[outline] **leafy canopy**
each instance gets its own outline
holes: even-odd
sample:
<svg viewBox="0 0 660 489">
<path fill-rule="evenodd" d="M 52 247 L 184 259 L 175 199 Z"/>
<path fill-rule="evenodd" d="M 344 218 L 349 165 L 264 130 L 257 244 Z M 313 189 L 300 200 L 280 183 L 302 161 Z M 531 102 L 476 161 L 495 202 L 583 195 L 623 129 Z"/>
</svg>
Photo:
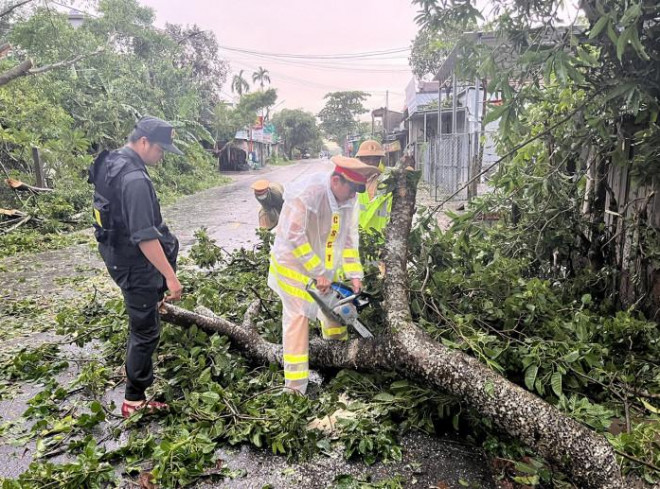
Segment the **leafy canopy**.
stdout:
<svg viewBox="0 0 660 489">
<path fill-rule="evenodd" d="M 275 126 L 284 146 L 285 153 L 291 158 L 294 148 L 302 151 L 308 149 L 319 149 L 322 144 L 320 136 L 320 132 L 314 115 L 299 109 L 284 109 L 273 116 L 272 122 Z"/>
<path fill-rule="evenodd" d="M 361 91 L 341 91 L 328 93 L 323 97 L 326 101 L 325 105 L 318 115 L 321 122 L 320 126 L 322 131 L 327 138 L 336 142 L 341 143 L 345 137 L 356 130 L 358 126 L 357 116 L 364 113 L 368 112 L 363 103 L 367 98 L 369 94 Z"/>
</svg>

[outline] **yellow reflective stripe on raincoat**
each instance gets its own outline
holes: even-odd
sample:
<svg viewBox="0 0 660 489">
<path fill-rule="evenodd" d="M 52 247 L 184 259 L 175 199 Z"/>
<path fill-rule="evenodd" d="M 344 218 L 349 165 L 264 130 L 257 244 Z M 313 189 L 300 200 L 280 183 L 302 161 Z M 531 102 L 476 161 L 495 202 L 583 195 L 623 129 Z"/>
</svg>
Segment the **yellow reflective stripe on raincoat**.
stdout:
<svg viewBox="0 0 660 489">
<path fill-rule="evenodd" d="M 285 362 L 288 363 L 301 363 L 308 362 L 308 354 L 300 355 L 288 354 L 284 354 L 283 357 Z"/>
<path fill-rule="evenodd" d="M 358 272 L 363 272 L 363 268 L 361 264 L 359 263 L 345 263 L 343 266 L 343 270 L 345 273 Z"/>
<path fill-rule="evenodd" d="M 100 212 L 98 209 L 94 208 L 93 210 L 94 218 L 97 224 L 101 227 L 102 227 L 102 222 Z"/>
<path fill-rule="evenodd" d="M 300 273 L 297 271 L 279 264 L 275 259 L 273 255 L 271 255 L 271 260 L 269 272 L 273 273 L 274 272 L 279 275 L 301 283 L 305 285 L 309 282 L 310 277 Z"/>
<path fill-rule="evenodd" d="M 347 249 L 343 250 L 343 258 L 359 258 L 359 251 L 356 249 Z"/>
<path fill-rule="evenodd" d="M 322 328 L 323 333 L 324 333 L 329 336 L 332 336 L 341 334 L 346 333 L 347 330 L 346 327 L 336 327 L 332 328 Z"/>
<path fill-rule="evenodd" d="M 329 270 L 334 269 L 334 243 L 339 233 L 340 225 L 340 213 L 333 213 L 332 218 L 331 229 L 326 243 L 325 258 L 325 268 Z"/>
<path fill-rule="evenodd" d="M 309 376 L 309 371 L 288 371 L 284 370 L 284 376 L 286 380 L 296 380 L 307 379 Z"/>
<path fill-rule="evenodd" d="M 272 255 L 269 271 L 275 278 L 278 285 L 283 292 L 287 294 L 304 300 L 308 302 L 313 302 L 312 297 L 303 289 L 287 283 L 280 279 L 279 277 L 285 277 L 306 285 L 309 279 L 310 278 L 296 271 L 278 264 Z"/>
<path fill-rule="evenodd" d="M 311 296 L 304 290 L 298 288 L 294 286 L 288 284 L 282 280 L 276 279 L 278 286 L 281 288 L 283 292 L 292 296 L 297 297 L 311 303 L 313 300 Z"/>
<path fill-rule="evenodd" d="M 297 258 L 299 258 L 304 255 L 311 252 L 312 250 L 311 244 L 307 242 L 302 245 L 299 246 L 292 251 L 293 255 Z"/>
<path fill-rule="evenodd" d="M 317 255 L 313 255 L 308 261 L 304 263 L 304 267 L 309 271 L 313 270 L 315 268 L 322 263 L 320 259 Z"/>
</svg>

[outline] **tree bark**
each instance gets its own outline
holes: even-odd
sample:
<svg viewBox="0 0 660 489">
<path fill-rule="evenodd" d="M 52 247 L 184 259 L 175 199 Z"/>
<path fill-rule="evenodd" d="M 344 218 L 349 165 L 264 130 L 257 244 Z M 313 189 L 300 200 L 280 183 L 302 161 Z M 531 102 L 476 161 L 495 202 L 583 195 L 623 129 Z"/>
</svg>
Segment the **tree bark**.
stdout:
<svg viewBox="0 0 660 489">
<path fill-rule="evenodd" d="M 537 453 L 563 469 L 579 488 L 622 489 L 624 484 L 612 449 L 604 438 L 564 415 L 541 399 L 497 374 L 471 356 L 444 346 L 435 341 L 413 323 L 408 303 L 407 247 L 415 206 L 416 180 L 411 172 L 396 168 L 397 187 L 394 193 L 390 224 L 387 228 L 384 263 L 386 269 L 384 287 L 387 334 L 372 340 L 355 339 L 345 343 L 329 342 L 318 339 L 310 341 L 310 361 L 313 366 L 349 368 L 364 370 L 385 369 L 398 371 L 402 375 L 416 381 L 422 379 L 444 391 L 459 398 L 509 436 L 521 440 Z M 168 304 L 162 313 L 164 320 L 186 326 L 194 323 L 206 330 L 227 335 L 248 357 L 263 363 L 281 363 L 281 346 L 263 340 L 252 325 L 252 318 L 259 307 L 257 302 L 249 308 L 242 326 L 220 318 L 189 312 Z"/>
</svg>

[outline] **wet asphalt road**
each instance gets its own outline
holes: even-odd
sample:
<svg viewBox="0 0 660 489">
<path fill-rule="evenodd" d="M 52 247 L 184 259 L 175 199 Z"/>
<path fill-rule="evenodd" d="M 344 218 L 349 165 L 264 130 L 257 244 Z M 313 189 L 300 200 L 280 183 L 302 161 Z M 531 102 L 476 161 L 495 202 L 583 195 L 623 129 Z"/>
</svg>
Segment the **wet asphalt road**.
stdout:
<svg viewBox="0 0 660 489">
<path fill-rule="evenodd" d="M 254 231 L 258 224 L 258 213 L 260 206 L 255 198 L 250 185 L 257 180 L 264 178 L 286 185 L 315 172 L 330 171 L 333 166 L 329 160 L 309 159 L 293 165 L 269 167 L 256 171 L 245 172 L 232 175 L 234 182 L 230 185 L 210 189 L 182 199 L 163 211 L 164 219 L 178 237 L 183 250 L 187 250 L 194 242 L 194 232 L 204 226 L 216 243 L 228 251 L 256 244 L 258 239 Z"/>
<path fill-rule="evenodd" d="M 370 467 L 361 463 L 345 462 L 341 456 L 323 457 L 301 464 L 287 462 L 285 458 L 246 446 L 221 452 L 221 456 L 228 467 L 247 470 L 246 476 L 216 484 L 202 484 L 202 487 L 260 488 L 267 484 L 279 488 L 321 488 L 330 486 L 335 476 L 340 474 L 371 475 L 377 480 L 398 474 L 405 478 L 407 487 L 421 488 L 434 487 L 459 488 L 463 487 L 486 488 L 494 487 L 486 459 L 480 451 L 465 445 L 455 438 L 436 438 L 414 433 L 403 438 L 404 461 L 387 465 L 380 463 Z M 259 207 L 250 186 L 256 180 L 266 178 L 286 185 L 314 172 L 331 170 L 330 160 L 302 160 L 294 165 L 270 167 L 254 171 L 229 174 L 233 183 L 185 197 L 163 210 L 165 221 L 179 238 L 182 252 L 186 253 L 194 242 L 194 232 L 204 226 L 217 244 L 228 251 L 242 247 L 249 247 L 259 242 L 255 233 Z M 61 300 L 89 290 L 94 280 L 108 281 L 94 245 L 82 244 L 66 249 L 0 260 L 0 298 L 32 297 L 45 308 L 52 307 Z M 32 446 L 13 447 L 0 437 L 0 477 L 17 477 L 31 462 Z M 27 401 L 42 388 L 38 385 L 24 384 L 16 395 L 0 401 L 0 423 L 17 419 L 27 407 Z M 62 341 L 53 332 L 47 332 L 0 339 L 0 349 L 49 341 Z M 73 346 L 62 347 L 64 354 L 80 358 L 90 358 L 98 353 L 88 344 L 83 350 Z M 76 363 L 57 377 L 65 385 L 78 374 Z M 106 402 L 121 403 L 123 385 L 105 395 Z M 82 287 L 72 287 L 71 278 L 81 281 Z M 0 323 L 9 319 L 0 317 Z"/>
</svg>

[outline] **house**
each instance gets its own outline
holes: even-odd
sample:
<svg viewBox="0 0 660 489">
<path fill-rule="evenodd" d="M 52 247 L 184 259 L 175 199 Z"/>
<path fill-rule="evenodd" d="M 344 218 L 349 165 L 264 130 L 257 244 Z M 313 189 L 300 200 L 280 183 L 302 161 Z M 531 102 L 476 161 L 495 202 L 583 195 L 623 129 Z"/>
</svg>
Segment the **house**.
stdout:
<svg viewBox="0 0 660 489">
<path fill-rule="evenodd" d="M 469 188 L 464 188 L 481 167 L 482 161 L 486 164 L 497 160 L 494 138 L 498 125 L 497 120 L 483 127 L 483 117 L 488 104 L 498 102 L 500 94 L 487 94 L 483 80 L 473 80 L 457 79 L 455 68 L 460 53 L 456 47 L 440 67 L 432 82 L 411 80 L 406 89 L 406 105 L 407 147 L 422 171 L 422 178 L 429 186 L 430 191 L 436 199 L 449 197 L 464 200 L 476 194 L 476 183 Z M 477 42 L 494 43 L 496 38 L 489 34 L 477 33 L 482 36 Z"/>
</svg>

